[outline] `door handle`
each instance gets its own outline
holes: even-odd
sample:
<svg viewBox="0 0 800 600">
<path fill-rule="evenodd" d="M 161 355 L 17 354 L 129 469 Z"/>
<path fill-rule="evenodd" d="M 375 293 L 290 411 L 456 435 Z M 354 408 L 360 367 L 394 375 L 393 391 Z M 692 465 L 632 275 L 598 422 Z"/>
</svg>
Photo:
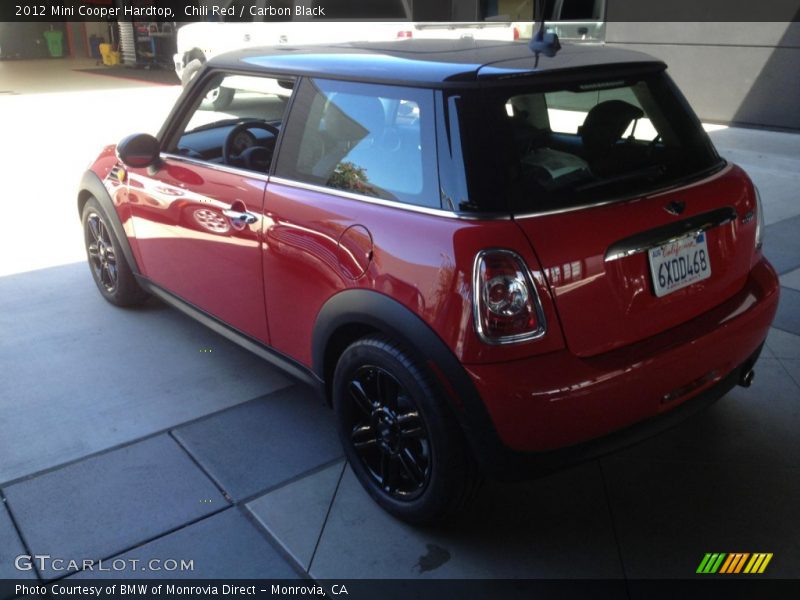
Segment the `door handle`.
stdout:
<svg viewBox="0 0 800 600">
<path fill-rule="evenodd" d="M 231 209 L 223 209 L 222 214 L 231 220 L 243 224 L 251 224 L 255 223 L 258 219 L 254 214 L 247 212 L 242 212 Z"/>
</svg>

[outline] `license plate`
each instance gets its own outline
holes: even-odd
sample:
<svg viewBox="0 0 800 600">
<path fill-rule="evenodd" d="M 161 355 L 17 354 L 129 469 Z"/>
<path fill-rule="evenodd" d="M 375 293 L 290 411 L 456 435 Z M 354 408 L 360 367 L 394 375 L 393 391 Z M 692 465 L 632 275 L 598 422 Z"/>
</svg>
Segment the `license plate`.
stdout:
<svg viewBox="0 0 800 600">
<path fill-rule="evenodd" d="M 655 295 L 660 297 L 710 277 L 711 273 L 710 261 L 707 248 L 706 233 L 687 236 L 676 241 L 659 247 L 650 249 L 648 254 Z"/>
</svg>

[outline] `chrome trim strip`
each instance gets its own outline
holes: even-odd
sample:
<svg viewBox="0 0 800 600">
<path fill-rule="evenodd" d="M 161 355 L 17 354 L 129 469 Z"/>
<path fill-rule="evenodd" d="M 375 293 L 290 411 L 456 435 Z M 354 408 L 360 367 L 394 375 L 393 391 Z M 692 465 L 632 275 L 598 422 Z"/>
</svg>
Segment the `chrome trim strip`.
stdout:
<svg viewBox="0 0 800 600">
<path fill-rule="evenodd" d="M 643 232 L 615 242 L 607 250 L 603 259 L 607 262 L 645 252 L 653 248 L 675 242 L 688 235 L 695 234 L 732 222 L 737 218 L 737 214 L 733 206 L 726 206 L 679 221 Z"/>
<path fill-rule="evenodd" d="M 367 203 L 440 217 L 465 220 L 511 220 L 510 214 L 488 214 L 474 215 L 466 213 L 460 213 L 405 203 L 367 196 L 343 190 L 277 177 L 271 177 L 269 182 L 285 186 L 339 197 Z"/>
<path fill-rule="evenodd" d="M 176 154 L 162 152 L 159 157 L 163 160 L 168 159 L 196 166 L 209 168 L 213 170 L 294 188 L 306 190 L 388 207 L 435 216 L 463 220 L 511 220 L 511 215 L 499 213 L 478 214 L 460 213 L 366 196 L 342 190 L 287 179 L 201 160 Z"/>
<path fill-rule="evenodd" d="M 646 199 L 673 192 L 689 187 L 693 186 L 710 178 L 722 175 L 732 168 L 731 164 L 723 160 L 721 164 L 714 167 L 707 172 L 702 174 L 696 178 L 692 178 L 688 181 L 683 181 L 673 182 L 665 187 L 656 189 L 643 194 L 638 193 L 625 196 L 618 196 L 612 199 L 602 201 L 586 203 L 562 208 L 518 214 L 513 215 L 515 219 L 524 219 L 541 217 L 561 214 L 594 208 L 633 200 Z"/>
<path fill-rule="evenodd" d="M 547 325 L 538 289 L 535 281 L 527 264 L 521 256 L 512 250 L 500 248 L 489 248 L 481 251 L 476 255 L 473 265 L 472 296 L 474 326 L 480 341 L 490 345 L 505 345 L 538 339 L 544 336 L 547 330 Z M 480 297 L 479 267 L 481 259 L 488 253 L 504 253 L 509 255 L 522 269 L 528 284 L 534 295 L 534 303 L 539 327 L 532 332 L 497 338 L 493 338 L 486 335 L 482 328 L 480 316 L 482 301 Z"/>
<path fill-rule="evenodd" d="M 270 178 L 269 174 L 262 173 L 219 164 L 184 156 L 163 152 L 159 154 L 162 160 L 166 159 L 170 159 L 188 164 L 212 169 L 213 170 L 258 180 L 260 181 L 269 182 Z"/>
</svg>

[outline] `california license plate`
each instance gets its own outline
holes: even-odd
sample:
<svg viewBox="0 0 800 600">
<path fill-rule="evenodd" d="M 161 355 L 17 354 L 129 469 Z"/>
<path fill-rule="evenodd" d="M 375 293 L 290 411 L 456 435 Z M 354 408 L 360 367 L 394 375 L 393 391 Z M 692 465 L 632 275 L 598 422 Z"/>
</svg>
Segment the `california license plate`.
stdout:
<svg viewBox="0 0 800 600">
<path fill-rule="evenodd" d="M 711 273 L 711 267 L 707 247 L 706 234 L 704 233 L 683 237 L 676 241 L 659 247 L 653 248 L 648 251 L 649 260 L 655 295 L 660 297 L 710 277 Z"/>
</svg>

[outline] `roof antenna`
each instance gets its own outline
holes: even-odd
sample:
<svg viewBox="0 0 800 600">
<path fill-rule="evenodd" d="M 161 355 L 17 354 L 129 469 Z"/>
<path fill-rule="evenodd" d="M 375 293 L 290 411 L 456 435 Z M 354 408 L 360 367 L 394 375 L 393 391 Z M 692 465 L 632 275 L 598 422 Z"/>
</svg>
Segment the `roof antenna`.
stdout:
<svg viewBox="0 0 800 600">
<path fill-rule="evenodd" d="M 553 57 L 561 48 L 557 34 L 553 32 L 545 32 L 545 0 L 537 0 L 536 3 L 537 12 L 539 17 L 537 30 L 533 36 L 529 44 L 529 48 L 535 55 L 535 61 L 534 68 L 538 68 L 539 56 L 543 54 L 548 57 Z"/>
</svg>

